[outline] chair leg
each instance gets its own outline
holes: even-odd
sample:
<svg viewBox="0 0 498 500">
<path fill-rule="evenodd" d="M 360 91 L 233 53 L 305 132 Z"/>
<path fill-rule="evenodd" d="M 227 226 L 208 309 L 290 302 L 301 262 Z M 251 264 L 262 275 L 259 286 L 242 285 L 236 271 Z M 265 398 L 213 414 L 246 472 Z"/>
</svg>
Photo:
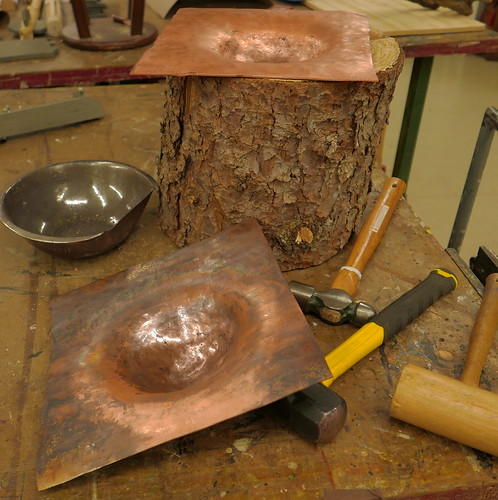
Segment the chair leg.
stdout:
<svg viewBox="0 0 498 500">
<path fill-rule="evenodd" d="M 91 38 L 90 30 L 89 25 L 90 24 L 88 12 L 85 0 L 71 0 L 73 12 L 78 32 L 79 38 Z"/>
<path fill-rule="evenodd" d="M 145 4 L 145 0 L 130 0 L 129 5 L 129 16 L 131 20 L 131 36 L 137 35 L 141 35 L 143 30 L 143 24 Z"/>
</svg>

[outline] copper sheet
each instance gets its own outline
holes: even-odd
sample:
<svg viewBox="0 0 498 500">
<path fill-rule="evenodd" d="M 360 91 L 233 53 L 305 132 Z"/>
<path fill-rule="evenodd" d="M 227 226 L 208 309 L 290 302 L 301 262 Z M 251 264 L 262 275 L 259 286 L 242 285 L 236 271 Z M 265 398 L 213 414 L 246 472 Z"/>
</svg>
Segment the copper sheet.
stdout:
<svg viewBox="0 0 498 500">
<path fill-rule="evenodd" d="M 180 9 L 160 34 L 153 46 L 145 52 L 132 71 L 133 75 L 178 76 L 198 75 L 203 76 L 243 77 L 340 81 L 377 81 L 371 54 L 369 25 L 366 15 L 342 11 L 329 11 L 185 8 Z"/>
<path fill-rule="evenodd" d="M 43 433 L 38 462 L 38 488 L 45 489 L 167 441 L 193 432 L 267 404 L 331 376 L 322 354 L 305 319 L 291 293 L 256 222 L 247 221 L 203 241 L 83 287 L 60 297 L 52 302 L 52 346 Z"/>
</svg>

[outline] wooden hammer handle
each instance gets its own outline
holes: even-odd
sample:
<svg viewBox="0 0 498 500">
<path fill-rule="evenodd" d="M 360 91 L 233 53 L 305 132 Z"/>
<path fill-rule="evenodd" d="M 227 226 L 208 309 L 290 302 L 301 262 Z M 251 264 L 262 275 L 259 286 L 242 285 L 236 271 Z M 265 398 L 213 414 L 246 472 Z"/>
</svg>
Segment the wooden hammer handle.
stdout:
<svg viewBox="0 0 498 500">
<path fill-rule="evenodd" d="M 403 194 L 406 188 L 406 184 L 403 180 L 393 177 L 389 177 L 385 182 L 382 190 L 360 231 L 345 265 L 341 269 L 337 274 L 333 280 L 330 288 L 334 288 L 344 290 L 352 297 L 354 297 L 358 288 L 362 273 L 367 263 L 377 247 L 387 227 L 399 200 Z"/>
<path fill-rule="evenodd" d="M 474 386 L 478 386 L 480 381 L 481 372 L 488 353 L 493 344 L 498 324 L 498 272 L 488 276 L 482 301 L 479 311 L 470 336 L 468 349 L 464 367 L 460 380 L 466 384 Z"/>
</svg>

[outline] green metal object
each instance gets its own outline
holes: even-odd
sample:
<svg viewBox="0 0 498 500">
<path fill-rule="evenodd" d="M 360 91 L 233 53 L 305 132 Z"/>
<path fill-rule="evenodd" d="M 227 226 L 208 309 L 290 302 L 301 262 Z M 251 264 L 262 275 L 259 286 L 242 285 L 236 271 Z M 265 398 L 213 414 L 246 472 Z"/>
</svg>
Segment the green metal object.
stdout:
<svg viewBox="0 0 498 500">
<path fill-rule="evenodd" d="M 98 119 L 102 118 L 105 113 L 103 108 L 99 102 L 92 98 L 84 96 L 79 96 L 71 99 L 18 110 L 0 113 L 0 141 L 13 137 L 52 129 Z"/>
<path fill-rule="evenodd" d="M 398 144 L 392 175 L 401 179 L 408 183 L 423 110 L 433 63 L 433 57 L 414 58 L 413 67 L 408 92 Z"/>
<path fill-rule="evenodd" d="M 10 40 L 0 41 L 0 63 L 4 62 L 55 57 L 58 53 L 58 48 L 55 42 L 48 38 L 43 37 L 41 38 L 19 40 Z"/>
</svg>

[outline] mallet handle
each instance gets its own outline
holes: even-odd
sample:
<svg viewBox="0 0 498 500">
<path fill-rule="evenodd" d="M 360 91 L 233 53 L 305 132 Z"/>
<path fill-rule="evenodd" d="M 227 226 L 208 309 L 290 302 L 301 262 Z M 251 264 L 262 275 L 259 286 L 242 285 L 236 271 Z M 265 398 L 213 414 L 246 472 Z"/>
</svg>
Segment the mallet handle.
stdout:
<svg viewBox="0 0 498 500">
<path fill-rule="evenodd" d="M 488 276 L 482 301 L 479 311 L 470 336 L 464 368 L 460 380 L 466 384 L 474 386 L 479 386 L 481 372 L 489 351 L 494 341 L 498 325 L 498 272 Z"/>
<path fill-rule="evenodd" d="M 390 177 L 385 182 L 383 188 L 366 220 L 361 229 L 345 264 L 337 274 L 332 282 L 330 288 L 340 289 L 345 291 L 352 297 L 354 297 L 358 288 L 362 273 L 367 263 L 377 247 L 387 227 L 398 202 L 405 191 L 406 187 L 406 183 L 401 179 L 394 177 Z"/>
</svg>

